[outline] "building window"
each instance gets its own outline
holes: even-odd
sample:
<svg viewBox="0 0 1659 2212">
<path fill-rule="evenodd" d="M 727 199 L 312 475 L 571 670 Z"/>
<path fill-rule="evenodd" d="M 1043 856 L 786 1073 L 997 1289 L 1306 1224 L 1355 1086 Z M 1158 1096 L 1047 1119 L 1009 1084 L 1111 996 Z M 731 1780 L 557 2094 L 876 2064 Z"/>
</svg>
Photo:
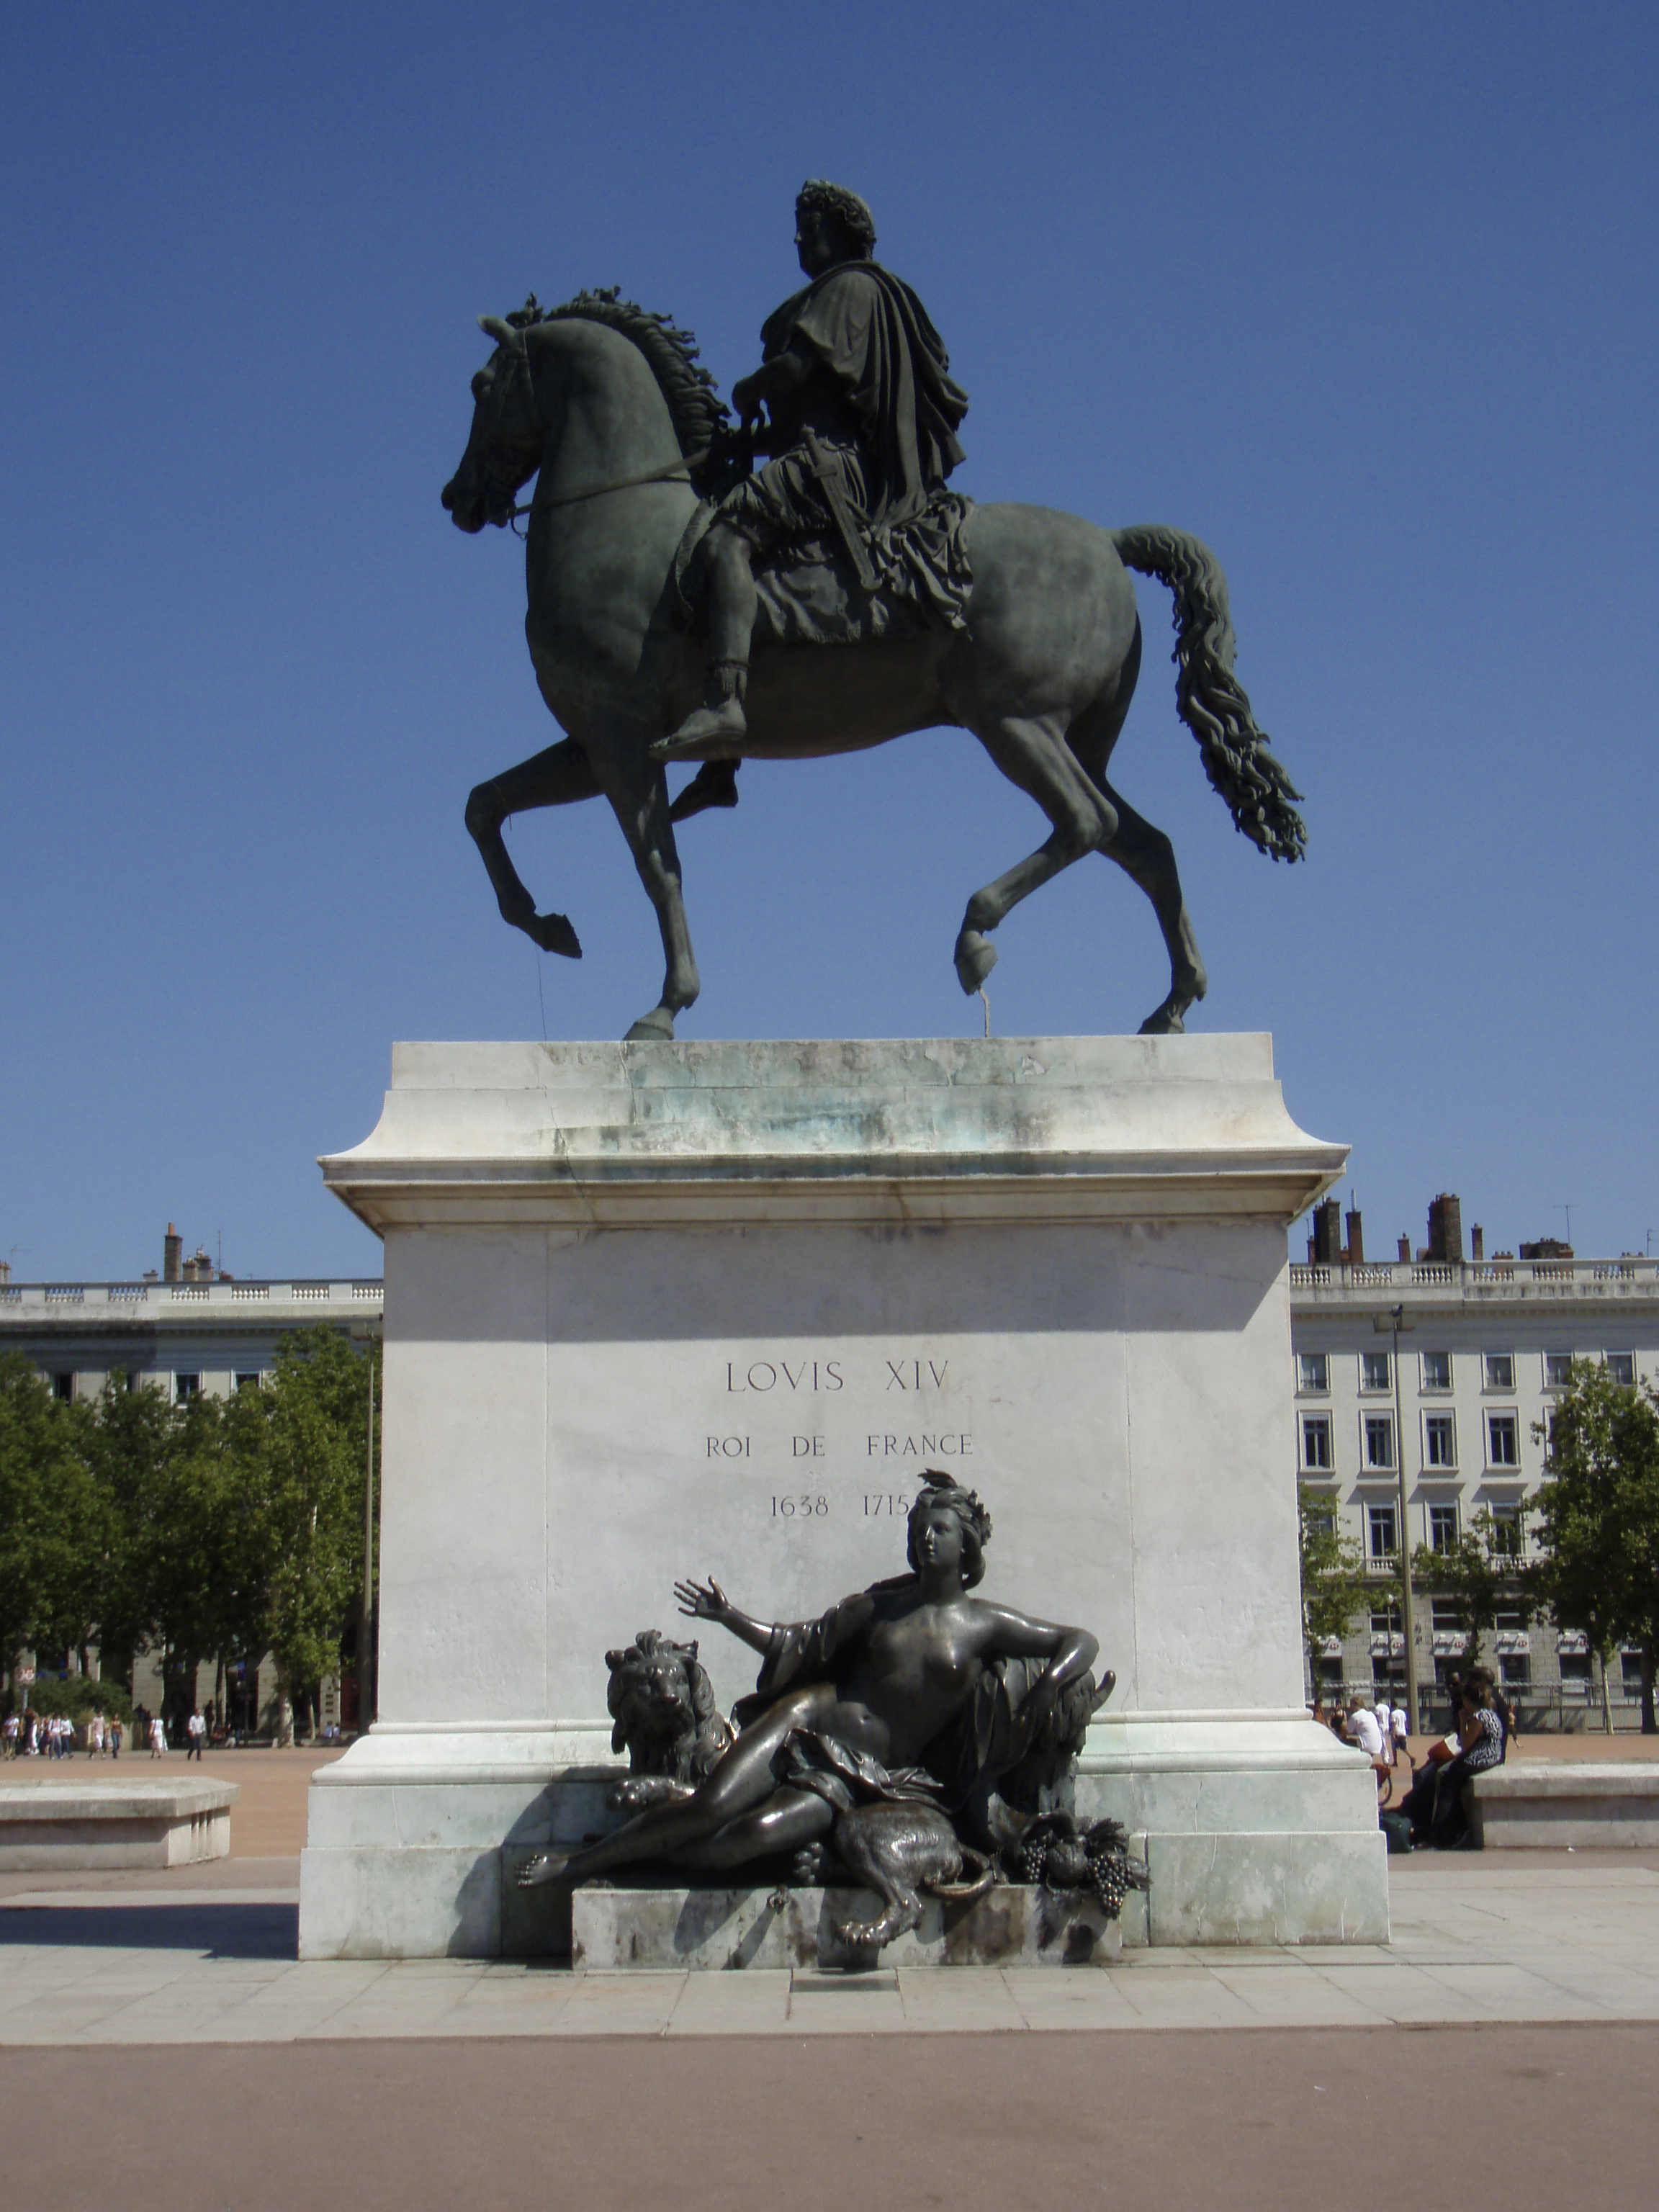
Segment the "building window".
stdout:
<svg viewBox="0 0 1659 2212">
<path fill-rule="evenodd" d="M 1629 1352 L 1610 1352 L 1605 1355 L 1607 1371 L 1613 1382 L 1626 1387 L 1633 1386 L 1636 1379 L 1634 1355 Z"/>
<path fill-rule="evenodd" d="M 1519 1559 L 1522 1551 L 1522 1533 L 1519 1508 L 1513 1506 L 1500 1506 L 1491 1510 L 1490 1551 L 1495 1558 Z"/>
<path fill-rule="evenodd" d="M 1591 1660 L 1589 1652 L 1563 1652 L 1559 1655 L 1558 1662 L 1562 1686 L 1580 1685 L 1586 1698 L 1589 1695 L 1591 1678 Z"/>
<path fill-rule="evenodd" d="M 1374 1636 L 1390 1636 L 1401 1633 L 1401 1616 L 1398 1607 L 1374 1608 L 1370 1611 L 1370 1632 Z"/>
<path fill-rule="evenodd" d="M 1513 1354 L 1489 1352 L 1484 1356 L 1485 1387 L 1489 1391 L 1511 1393 L 1515 1389 Z"/>
<path fill-rule="evenodd" d="M 1437 1634 L 1463 1634 L 1462 1613 L 1457 1600 L 1446 1598 L 1431 1598 L 1431 1620 L 1433 1631 Z"/>
<path fill-rule="evenodd" d="M 1506 1690 L 1520 1690 L 1529 1686 L 1531 1680 L 1530 1656 L 1527 1653 L 1502 1654 L 1499 1662 L 1501 1681 Z"/>
<path fill-rule="evenodd" d="M 1422 1389 L 1425 1392 L 1449 1392 L 1452 1388 L 1452 1363 L 1450 1352 L 1425 1352 L 1421 1356 Z"/>
<path fill-rule="evenodd" d="M 1373 1504 L 1369 1510 L 1369 1546 L 1370 1557 L 1375 1559 L 1393 1558 L 1398 1552 L 1395 1506 Z"/>
<path fill-rule="evenodd" d="M 239 1391 L 246 1389 L 258 1388 L 262 1379 L 261 1374 L 258 1371 L 238 1371 L 234 1376 L 234 1389 Z"/>
<path fill-rule="evenodd" d="M 64 1373 L 54 1373 L 51 1378 L 52 1395 L 60 1402 L 71 1402 L 75 1395 L 75 1378 L 72 1372 Z"/>
<path fill-rule="evenodd" d="M 1366 1415 L 1364 1425 L 1366 1467 L 1370 1468 L 1389 1470 L 1395 1467 L 1392 1419 L 1386 1415 Z"/>
<path fill-rule="evenodd" d="M 1640 1650 L 1627 1650 L 1621 1652 L 1621 1668 L 1622 1686 L 1626 1694 L 1632 1697 L 1639 1697 L 1642 1686 L 1642 1658 Z"/>
<path fill-rule="evenodd" d="M 1328 1473 L 1332 1467 L 1331 1420 L 1329 1415 L 1305 1416 L 1302 1422 L 1304 1467 L 1310 1472 Z"/>
<path fill-rule="evenodd" d="M 1569 1352 L 1547 1352 L 1544 1355 L 1544 1381 L 1546 1389 L 1565 1389 L 1570 1386 L 1572 1354 Z"/>
<path fill-rule="evenodd" d="M 1456 1466 L 1454 1418 L 1450 1413 L 1428 1415 L 1425 1419 L 1425 1463 L 1431 1468 L 1450 1469 Z"/>
<path fill-rule="evenodd" d="M 1515 1633 L 1523 1632 L 1527 1626 L 1523 1610 L 1518 1606 L 1499 1607 L 1494 1608 L 1494 1626 L 1497 1632 L 1502 1633 Z"/>
<path fill-rule="evenodd" d="M 1328 1355 L 1323 1352 L 1303 1352 L 1298 1355 L 1298 1388 L 1302 1392 L 1322 1394 L 1328 1390 Z"/>
<path fill-rule="evenodd" d="M 1344 1677 L 1344 1661 L 1340 1656 L 1334 1657 L 1321 1657 L 1318 1662 L 1318 1684 L 1322 1690 L 1340 1690 Z"/>
<path fill-rule="evenodd" d="M 199 1397 L 201 1393 L 201 1378 L 199 1373 L 177 1372 L 173 1377 L 175 1402 L 183 1404 Z"/>
<path fill-rule="evenodd" d="M 1455 1503 L 1430 1504 L 1428 1516 L 1431 1549 L 1438 1554 L 1454 1550 L 1458 1541 L 1458 1509 Z"/>
<path fill-rule="evenodd" d="M 1389 1367 L 1390 1354 L 1384 1351 L 1364 1352 L 1361 1355 L 1361 1389 L 1368 1392 L 1387 1392 L 1391 1387 Z"/>
<path fill-rule="evenodd" d="M 1391 1692 L 1404 1687 L 1406 1676 L 1405 1658 L 1375 1655 L 1372 1659 L 1373 1687 L 1379 1692 Z"/>
<path fill-rule="evenodd" d="M 1437 1655 L 1434 1661 L 1435 1678 L 1437 1688 L 1443 1692 L 1449 1690 L 1450 1674 L 1455 1671 L 1461 1673 L 1465 1662 L 1461 1655 Z"/>
<path fill-rule="evenodd" d="M 1494 1468 L 1514 1468 L 1518 1467 L 1518 1416 L 1513 1413 L 1492 1413 L 1487 1416 L 1488 1449 L 1488 1465 Z"/>
</svg>

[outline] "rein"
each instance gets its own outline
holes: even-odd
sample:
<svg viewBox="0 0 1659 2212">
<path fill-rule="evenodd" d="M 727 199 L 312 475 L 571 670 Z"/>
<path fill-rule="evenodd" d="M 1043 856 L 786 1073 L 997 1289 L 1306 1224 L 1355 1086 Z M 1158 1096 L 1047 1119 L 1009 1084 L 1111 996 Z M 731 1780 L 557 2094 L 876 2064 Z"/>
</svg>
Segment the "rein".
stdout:
<svg viewBox="0 0 1659 2212">
<path fill-rule="evenodd" d="M 689 481 L 690 470 L 708 458 L 708 447 L 654 469 L 608 483 L 554 496 L 544 497 L 538 493 L 532 501 L 514 507 L 503 520 L 508 522 L 532 513 L 536 507 L 554 508 L 570 505 L 629 488 L 683 477 Z"/>
</svg>

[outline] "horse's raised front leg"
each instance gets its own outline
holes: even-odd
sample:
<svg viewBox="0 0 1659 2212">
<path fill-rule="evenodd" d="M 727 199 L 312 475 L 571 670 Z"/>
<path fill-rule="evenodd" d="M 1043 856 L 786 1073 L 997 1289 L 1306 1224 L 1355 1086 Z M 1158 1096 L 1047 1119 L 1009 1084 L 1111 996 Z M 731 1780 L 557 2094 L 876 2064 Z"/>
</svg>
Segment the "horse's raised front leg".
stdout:
<svg viewBox="0 0 1659 2212">
<path fill-rule="evenodd" d="M 970 725 L 1000 769 L 1034 799 L 1054 825 L 1054 835 L 1036 852 L 969 899 L 954 951 L 955 967 L 964 994 L 976 992 L 996 963 L 998 954 L 986 939 L 1016 904 L 1087 852 L 1103 846 L 1114 834 L 1118 824 L 1110 803 L 1087 775 L 1066 744 L 1062 729 L 1047 720 L 1006 717 Z"/>
<path fill-rule="evenodd" d="M 626 838 L 641 881 L 657 912 L 666 963 L 659 1003 L 630 1026 L 624 1041 L 672 1041 L 676 1014 L 693 1004 L 699 994 L 700 983 L 682 896 L 680 871 L 664 770 L 646 757 L 645 744 L 638 732 L 627 732 L 611 742 L 603 734 L 595 736 L 596 772 Z"/>
<path fill-rule="evenodd" d="M 1119 819 L 1115 837 L 1101 847 L 1102 855 L 1118 863 L 1149 898 L 1158 921 L 1170 962 L 1170 991 L 1162 1005 L 1140 1024 L 1140 1034 L 1184 1034 L 1184 1014 L 1194 1002 L 1206 995 L 1207 979 L 1181 886 L 1172 844 L 1167 835 L 1147 822 L 1102 778 L 1102 786 Z"/>
<path fill-rule="evenodd" d="M 584 750 L 568 738 L 471 790 L 465 809 L 466 827 L 480 850 L 504 921 L 525 931 L 542 950 L 575 958 L 582 957 L 580 941 L 568 918 L 559 914 L 538 915 L 532 897 L 516 872 L 501 834 L 502 823 L 511 814 L 590 799 L 599 795 L 600 787 Z"/>
</svg>

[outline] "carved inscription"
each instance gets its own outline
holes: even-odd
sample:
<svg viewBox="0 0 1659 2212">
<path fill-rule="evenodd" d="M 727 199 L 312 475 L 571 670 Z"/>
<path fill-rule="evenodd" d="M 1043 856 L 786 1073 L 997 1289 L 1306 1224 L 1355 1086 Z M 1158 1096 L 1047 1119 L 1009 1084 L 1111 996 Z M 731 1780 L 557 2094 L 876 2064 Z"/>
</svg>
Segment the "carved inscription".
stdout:
<svg viewBox="0 0 1659 2212">
<path fill-rule="evenodd" d="M 763 1395 L 782 1386 L 791 1392 L 839 1392 L 845 1387 L 839 1361 L 798 1360 L 793 1369 L 787 1358 L 775 1361 L 758 1360 L 744 1367 L 738 1362 L 726 1364 L 726 1387 L 728 1393 Z"/>
<path fill-rule="evenodd" d="M 779 1479 L 785 1468 L 833 1462 L 908 1461 L 915 1469 L 974 1456 L 974 1436 L 965 1431 L 902 1426 L 873 1431 L 867 1426 L 872 1400 L 881 1396 L 897 1413 L 901 1399 L 924 1401 L 905 1410 L 912 1419 L 934 1413 L 930 1397 L 943 1412 L 951 1388 L 949 1359 L 896 1350 L 870 1356 L 775 1351 L 753 1358 L 743 1353 L 723 1361 L 724 1395 L 762 1401 L 744 1412 L 752 1426 L 744 1432 L 704 1435 L 702 1462 L 753 1466 Z M 765 1401 L 838 1398 L 848 1410 L 839 1416 L 845 1434 L 826 1407 L 799 1409 L 809 1428 L 769 1434 L 762 1416 Z M 816 1519 L 830 1517 L 831 1493 L 769 1493 L 769 1519 Z M 907 1492 L 861 1492 L 863 1516 L 908 1513 L 911 1499 Z M 894 1468 L 890 1477 L 903 1481 L 906 1474 Z"/>
</svg>

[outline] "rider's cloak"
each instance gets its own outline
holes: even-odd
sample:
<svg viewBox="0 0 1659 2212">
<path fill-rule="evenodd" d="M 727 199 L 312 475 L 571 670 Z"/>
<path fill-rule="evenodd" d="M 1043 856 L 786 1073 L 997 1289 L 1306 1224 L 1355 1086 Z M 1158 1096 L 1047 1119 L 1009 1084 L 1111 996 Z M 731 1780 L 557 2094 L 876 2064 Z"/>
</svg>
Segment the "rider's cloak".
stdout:
<svg viewBox="0 0 1659 2212">
<path fill-rule="evenodd" d="M 798 340 L 812 351 L 857 417 L 866 458 L 865 520 L 873 527 L 908 520 L 921 514 L 957 464 L 966 458 L 955 434 L 968 409 L 968 395 L 950 376 L 946 349 L 916 294 L 897 276 L 872 261 L 853 261 L 825 271 L 780 307 L 762 327 L 763 358 L 770 362 Z"/>
</svg>

